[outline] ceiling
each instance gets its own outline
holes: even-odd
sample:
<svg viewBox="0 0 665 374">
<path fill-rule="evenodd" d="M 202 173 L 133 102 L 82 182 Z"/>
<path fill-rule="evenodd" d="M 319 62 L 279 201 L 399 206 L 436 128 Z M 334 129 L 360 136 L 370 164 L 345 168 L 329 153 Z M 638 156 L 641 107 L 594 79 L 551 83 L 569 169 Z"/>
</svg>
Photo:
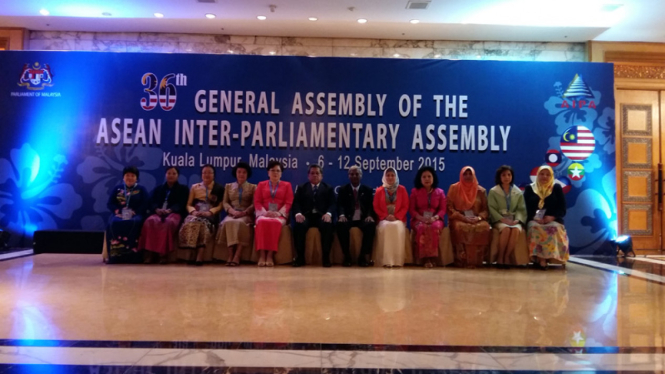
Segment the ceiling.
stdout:
<svg viewBox="0 0 665 374">
<path fill-rule="evenodd" d="M 19 27 L 34 30 L 67 31 L 191 33 L 243 35 L 430 40 L 560 41 L 566 42 L 602 41 L 665 42 L 665 0 L 411 0 L 417 5 L 427 5 L 426 9 L 407 9 L 410 0 L 112 0 L 3 0 L 0 9 L 0 27 Z M 42 8 L 50 11 L 48 16 L 39 15 Z M 356 21 L 363 17 L 369 21 L 363 25 Z M 216 14 L 214 19 L 205 18 L 206 13 Z M 163 13 L 164 18 L 155 18 L 155 12 Z M 257 20 L 258 15 L 267 16 L 266 20 Z M 309 21 L 308 17 L 318 17 L 317 21 Z M 416 25 L 409 22 L 414 19 L 420 20 Z"/>
</svg>

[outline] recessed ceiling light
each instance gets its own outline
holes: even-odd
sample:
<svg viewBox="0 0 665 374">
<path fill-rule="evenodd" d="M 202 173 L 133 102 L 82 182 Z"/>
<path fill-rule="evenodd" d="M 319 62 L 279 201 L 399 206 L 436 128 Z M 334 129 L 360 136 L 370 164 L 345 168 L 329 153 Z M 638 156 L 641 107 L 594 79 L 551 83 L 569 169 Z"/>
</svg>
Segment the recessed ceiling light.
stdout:
<svg viewBox="0 0 665 374">
<path fill-rule="evenodd" d="M 411 22 L 409 23 L 414 24 L 418 24 L 420 21 L 421 20 L 413 19 L 409 21 Z"/>
<path fill-rule="evenodd" d="M 234 53 L 233 50 L 227 50 L 228 53 L 233 54 Z"/>
<path fill-rule="evenodd" d="M 160 13 L 154 13 L 154 16 L 157 18 L 163 18 L 164 16 L 164 14 Z"/>
<path fill-rule="evenodd" d="M 41 9 L 39 12 L 41 15 L 47 16 L 51 13 L 46 9 Z"/>
<path fill-rule="evenodd" d="M 256 19 L 262 20 L 266 20 L 267 18 L 266 16 L 260 15 L 256 17 L 258 18 Z"/>
<path fill-rule="evenodd" d="M 308 17 L 309 21 L 316 21 L 319 19 L 316 17 L 309 17 L 309 19 Z"/>
<path fill-rule="evenodd" d="M 392 56 L 395 57 L 400 57 L 400 54 L 396 53 Z"/>
<path fill-rule="evenodd" d="M 204 16 L 209 19 L 213 19 L 216 18 L 216 15 L 211 13 L 208 13 Z"/>
<path fill-rule="evenodd" d="M 103 11 L 102 16 L 108 17 L 112 16 L 112 13 L 108 12 L 104 12 Z"/>
<path fill-rule="evenodd" d="M 356 55 L 356 53 L 352 53 L 349 55 L 355 57 Z"/>
<path fill-rule="evenodd" d="M 358 19 L 357 22 L 362 24 L 367 23 L 367 19 L 361 18 L 362 19 Z"/>
<path fill-rule="evenodd" d="M 270 55 L 274 55 L 277 53 L 274 51 L 270 51 L 269 53 Z"/>
<path fill-rule="evenodd" d="M 433 57 L 438 58 L 442 57 L 441 56 L 440 54 L 437 54 Z"/>
</svg>

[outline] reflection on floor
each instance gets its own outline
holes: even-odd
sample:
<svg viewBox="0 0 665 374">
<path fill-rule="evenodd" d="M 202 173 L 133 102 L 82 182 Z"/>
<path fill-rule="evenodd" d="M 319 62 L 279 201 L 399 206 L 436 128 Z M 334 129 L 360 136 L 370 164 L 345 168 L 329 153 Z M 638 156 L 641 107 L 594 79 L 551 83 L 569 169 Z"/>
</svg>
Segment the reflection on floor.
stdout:
<svg viewBox="0 0 665 374">
<path fill-rule="evenodd" d="M 632 259 L 617 265 L 593 258 L 576 258 L 566 267 L 543 271 L 527 269 L 427 269 L 416 267 L 389 270 L 380 268 L 274 268 L 170 265 L 164 266 L 103 265 L 99 256 L 43 254 L 0 262 L 0 315 L 6 317 L 0 327 L 0 373 L 63 369 L 97 373 L 108 372 L 214 372 L 228 366 L 251 372 L 256 368 L 299 368 L 297 372 L 334 372 L 338 369 L 355 368 L 469 370 L 661 370 L 665 369 L 663 283 L 626 273 L 633 271 L 661 277 L 665 261 Z M 45 368 L 37 364 L 80 365 Z"/>
</svg>

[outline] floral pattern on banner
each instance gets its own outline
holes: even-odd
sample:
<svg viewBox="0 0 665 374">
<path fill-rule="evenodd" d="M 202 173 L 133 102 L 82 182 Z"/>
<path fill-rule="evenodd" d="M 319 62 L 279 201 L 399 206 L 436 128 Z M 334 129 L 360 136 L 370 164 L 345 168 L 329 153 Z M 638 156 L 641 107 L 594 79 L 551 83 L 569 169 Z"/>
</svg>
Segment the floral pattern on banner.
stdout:
<svg viewBox="0 0 665 374">
<path fill-rule="evenodd" d="M 63 155 L 57 155 L 51 160 L 43 160 L 30 144 L 26 143 L 20 148 L 11 150 L 9 159 L 0 158 L 0 226 L 11 234 L 9 246 L 32 246 L 32 235 L 36 230 L 45 229 L 58 229 L 58 220 L 65 220 L 71 218 L 74 212 L 82 206 L 82 199 L 71 184 L 59 183 L 67 161 Z"/>
<path fill-rule="evenodd" d="M 555 133 L 548 141 L 549 149 L 560 149 L 561 135 L 572 126 L 584 126 L 592 132 L 596 143 L 593 153 L 583 161 L 574 161 L 564 157 L 561 163 L 554 168 L 555 178 L 568 180 L 574 190 L 566 195 L 568 207 L 567 217 L 576 217 L 576 222 L 566 220 L 566 228 L 569 234 L 571 253 L 584 254 L 606 253 L 610 241 L 616 237 L 617 233 L 616 185 L 615 166 L 608 172 L 603 167 L 603 160 L 614 157 L 615 147 L 615 108 L 603 104 L 601 92 L 589 89 L 593 97 L 586 98 L 587 106 L 573 105 L 571 98 L 563 99 L 564 85 L 557 81 L 554 86 L 554 96 L 549 97 L 544 103 L 544 107 L 554 118 Z M 566 178 L 568 167 L 574 162 L 580 162 L 584 165 L 585 178 L 575 181 L 570 181 Z M 599 171 L 604 174 L 596 175 Z M 591 101 L 594 105 L 587 105 Z M 601 111 L 600 117 L 597 111 Z"/>
</svg>

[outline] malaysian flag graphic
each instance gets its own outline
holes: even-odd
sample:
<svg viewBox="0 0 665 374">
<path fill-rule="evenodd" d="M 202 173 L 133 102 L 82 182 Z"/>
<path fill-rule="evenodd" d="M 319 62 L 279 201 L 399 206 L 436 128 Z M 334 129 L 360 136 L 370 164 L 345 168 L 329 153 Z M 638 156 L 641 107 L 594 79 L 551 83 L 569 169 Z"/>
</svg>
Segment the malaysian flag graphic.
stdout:
<svg viewBox="0 0 665 374">
<path fill-rule="evenodd" d="M 579 161 L 585 160 L 587 158 L 593 153 L 595 146 L 595 139 L 593 133 L 587 128 L 583 126 L 574 126 L 567 129 L 561 137 L 560 146 L 562 151 L 565 156 L 572 160 Z"/>
</svg>

